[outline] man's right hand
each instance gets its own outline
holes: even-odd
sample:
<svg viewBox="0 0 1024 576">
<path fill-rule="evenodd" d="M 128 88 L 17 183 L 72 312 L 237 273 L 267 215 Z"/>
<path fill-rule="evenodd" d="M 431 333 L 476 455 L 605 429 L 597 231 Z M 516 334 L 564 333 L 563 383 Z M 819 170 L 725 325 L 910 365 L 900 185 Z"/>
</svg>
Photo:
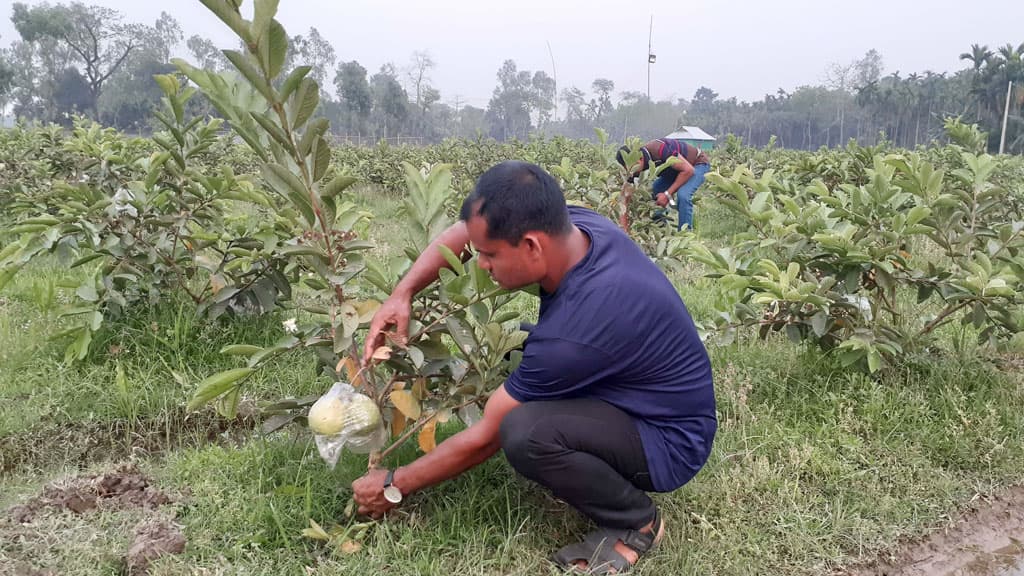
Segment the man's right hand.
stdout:
<svg viewBox="0 0 1024 576">
<path fill-rule="evenodd" d="M 363 366 L 368 366 L 374 351 L 379 347 L 385 345 L 385 329 L 392 325 L 395 330 L 395 339 L 404 346 L 407 342 L 412 298 L 437 278 L 440 269 L 450 266 L 438 247 L 443 244 L 456 254 L 463 254 L 469 242 L 468 232 L 464 222 L 458 221 L 451 225 L 435 239 L 431 243 L 415 261 L 407 274 L 399 283 L 392 294 L 383 304 L 373 317 L 364 347 Z"/>
<path fill-rule="evenodd" d="M 375 350 L 381 346 L 385 345 L 385 334 L 386 328 L 393 326 L 395 330 L 397 340 L 404 345 L 408 338 L 408 329 L 411 312 L 411 299 L 397 293 L 391 295 L 381 306 L 373 317 L 364 347 L 364 354 L 362 362 L 364 366 L 368 365 Z"/>
</svg>

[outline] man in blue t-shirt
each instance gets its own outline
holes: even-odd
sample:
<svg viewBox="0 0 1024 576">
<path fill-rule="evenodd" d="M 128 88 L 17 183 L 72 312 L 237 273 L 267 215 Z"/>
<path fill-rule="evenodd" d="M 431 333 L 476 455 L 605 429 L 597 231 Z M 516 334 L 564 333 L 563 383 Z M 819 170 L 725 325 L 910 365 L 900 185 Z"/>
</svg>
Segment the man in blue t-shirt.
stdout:
<svg viewBox="0 0 1024 576">
<path fill-rule="evenodd" d="M 373 470 L 352 484 L 360 512 L 378 518 L 410 493 L 449 479 L 488 459 L 501 448 L 515 470 L 542 485 L 593 520 L 599 527 L 582 541 L 559 550 L 552 558 L 563 567 L 585 568 L 598 574 L 626 571 L 662 537 L 664 525 L 648 492 L 671 492 L 689 481 L 706 463 L 717 427 L 710 362 L 693 322 L 673 285 L 631 239 L 606 218 L 586 209 L 567 206 L 556 181 L 538 166 L 511 160 L 494 166 L 480 177 L 473 193 L 464 200 L 459 221 L 437 237 L 418 259 L 374 317 L 365 346 L 365 363 L 383 341 L 385 329 L 393 326 L 399 339 L 407 338 L 411 298 L 435 280 L 447 262 L 438 248 L 441 244 L 462 255 L 472 243 L 482 267 L 505 289 L 538 285 L 541 299 L 539 319 L 526 341 L 521 366 L 489 397 L 482 419 L 410 464 L 394 470 Z"/>
</svg>

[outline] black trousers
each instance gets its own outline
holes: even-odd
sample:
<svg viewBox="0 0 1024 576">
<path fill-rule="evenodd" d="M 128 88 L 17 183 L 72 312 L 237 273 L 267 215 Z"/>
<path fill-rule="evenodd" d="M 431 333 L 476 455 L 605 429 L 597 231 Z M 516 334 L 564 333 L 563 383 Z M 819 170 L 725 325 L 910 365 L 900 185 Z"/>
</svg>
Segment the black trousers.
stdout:
<svg viewBox="0 0 1024 576">
<path fill-rule="evenodd" d="M 598 526 L 617 529 L 638 529 L 651 522 L 655 514 L 655 505 L 646 492 L 654 491 L 639 434 L 632 420 L 626 413 L 603 401 L 589 398 L 567 400 L 527 402 L 512 410 L 503 420 L 500 431 L 503 450 L 509 462 L 517 472 L 541 485 L 594 521 Z"/>
</svg>

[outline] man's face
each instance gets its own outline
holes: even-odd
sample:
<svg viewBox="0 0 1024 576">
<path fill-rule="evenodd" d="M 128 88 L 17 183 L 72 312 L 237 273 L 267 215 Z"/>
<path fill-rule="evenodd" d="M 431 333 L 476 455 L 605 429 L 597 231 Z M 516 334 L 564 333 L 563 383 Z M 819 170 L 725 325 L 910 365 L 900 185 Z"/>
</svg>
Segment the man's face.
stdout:
<svg viewBox="0 0 1024 576">
<path fill-rule="evenodd" d="M 483 270 L 487 271 L 498 285 L 505 289 L 511 290 L 521 288 L 539 282 L 544 274 L 543 258 L 541 258 L 539 246 L 534 236 L 528 235 L 515 246 L 506 241 L 488 238 L 486 218 L 474 215 L 466 222 L 471 244 L 478 253 L 478 264 Z"/>
</svg>

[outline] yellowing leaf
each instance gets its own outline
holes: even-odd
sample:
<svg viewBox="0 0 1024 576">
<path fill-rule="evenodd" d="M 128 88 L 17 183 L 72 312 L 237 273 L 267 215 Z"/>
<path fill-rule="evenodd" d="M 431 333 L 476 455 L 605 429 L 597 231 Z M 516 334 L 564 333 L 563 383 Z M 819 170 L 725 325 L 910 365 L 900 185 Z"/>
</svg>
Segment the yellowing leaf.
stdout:
<svg viewBox="0 0 1024 576">
<path fill-rule="evenodd" d="M 426 387 L 427 378 L 417 378 L 414 383 L 412 388 L 412 392 L 414 396 L 417 400 L 421 401 L 427 398 L 428 393 Z"/>
<path fill-rule="evenodd" d="M 363 381 L 357 361 L 351 357 L 344 357 L 338 364 L 334 372 L 340 372 L 342 368 L 344 368 L 349 382 L 353 387 L 357 387 L 361 385 Z"/>
<path fill-rule="evenodd" d="M 436 446 L 436 428 L 437 420 L 432 417 L 430 421 L 420 430 L 418 437 L 418 443 L 421 449 L 425 453 L 430 453 Z"/>
<path fill-rule="evenodd" d="M 374 300 L 366 300 L 355 304 L 355 308 L 359 316 L 359 322 L 362 324 L 368 323 L 372 320 L 373 316 L 381 306 L 381 302 Z"/>
<path fill-rule="evenodd" d="M 405 390 L 395 390 L 390 393 L 389 398 L 395 407 L 410 420 L 417 420 L 421 414 L 421 407 L 420 403 L 414 396 L 412 392 Z"/>
<path fill-rule="evenodd" d="M 311 527 L 302 530 L 302 535 L 309 538 L 318 540 L 329 541 L 330 539 L 329 535 L 322 528 L 318 523 L 311 519 L 309 521 Z"/>
<path fill-rule="evenodd" d="M 381 346 L 374 351 L 372 358 L 376 360 L 383 361 L 390 359 L 393 349 L 387 346 Z"/>
<path fill-rule="evenodd" d="M 215 274 L 210 277 L 210 283 L 212 292 L 215 296 L 222 289 L 226 286 L 226 282 L 222 276 Z"/>
<path fill-rule="evenodd" d="M 403 433 L 407 426 L 408 420 L 401 411 L 396 408 L 391 408 L 392 414 L 391 426 L 392 438 L 398 438 Z"/>
</svg>

